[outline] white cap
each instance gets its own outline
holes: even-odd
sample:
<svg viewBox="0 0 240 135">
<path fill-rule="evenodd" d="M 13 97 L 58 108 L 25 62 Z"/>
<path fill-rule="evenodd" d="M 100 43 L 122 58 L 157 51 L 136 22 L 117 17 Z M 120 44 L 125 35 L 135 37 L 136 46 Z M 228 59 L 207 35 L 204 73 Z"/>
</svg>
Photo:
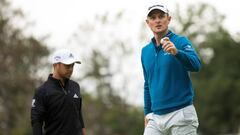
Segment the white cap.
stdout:
<svg viewBox="0 0 240 135">
<path fill-rule="evenodd" d="M 60 50 L 56 51 L 53 55 L 52 63 L 54 64 L 57 63 L 62 63 L 67 65 L 75 63 L 81 64 L 81 62 L 74 57 L 73 53 L 68 50 Z"/>
<path fill-rule="evenodd" d="M 150 12 L 156 9 L 163 11 L 163 12 L 168 14 L 169 12 L 168 8 L 164 5 L 160 4 L 158 5 L 153 5 L 148 8 L 147 15 L 148 16 Z"/>
</svg>

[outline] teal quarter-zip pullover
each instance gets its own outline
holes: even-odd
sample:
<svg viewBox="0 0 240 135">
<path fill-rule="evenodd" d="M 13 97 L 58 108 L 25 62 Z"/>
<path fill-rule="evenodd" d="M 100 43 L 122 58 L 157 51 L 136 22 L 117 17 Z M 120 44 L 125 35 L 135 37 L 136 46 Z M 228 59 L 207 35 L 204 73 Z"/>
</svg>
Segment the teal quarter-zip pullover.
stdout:
<svg viewBox="0 0 240 135">
<path fill-rule="evenodd" d="M 200 60 L 191 43 L 187 38 L 178 35 L 169 30 L 169 31 L 165 37 L 169 37 L 170 41 L 173 42 L 178 51 L 175 56 L 168 53 L 163 50 L 161 46 L 157 47 L 154 37 L 151 42 L 145 46 L 142 50 L 141 59 L 143 70 L 145 83 L 144 81 L 144 114 L 146 115 L 152 112 L 159 115 L 169 113 L 176 110 L 180 109 L 193 103 L 193 98 L 194 94 L 192 84 L 190 78 L 190 72 L 196 72 L 200 70 L 201 65 Z"/>
</svg>

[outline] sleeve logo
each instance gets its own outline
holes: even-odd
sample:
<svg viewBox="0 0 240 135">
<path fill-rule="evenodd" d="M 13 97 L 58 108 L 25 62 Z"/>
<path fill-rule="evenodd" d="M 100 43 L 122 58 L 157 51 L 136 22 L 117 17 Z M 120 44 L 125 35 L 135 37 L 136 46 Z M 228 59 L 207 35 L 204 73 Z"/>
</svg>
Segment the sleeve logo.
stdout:
<svg viewBox="0 0 240 135">
<path fill-rule="evenodd" d="M 32 102 L 32 107 L 35 107 L 35 99 L 33 99 Z"/>
</svg>

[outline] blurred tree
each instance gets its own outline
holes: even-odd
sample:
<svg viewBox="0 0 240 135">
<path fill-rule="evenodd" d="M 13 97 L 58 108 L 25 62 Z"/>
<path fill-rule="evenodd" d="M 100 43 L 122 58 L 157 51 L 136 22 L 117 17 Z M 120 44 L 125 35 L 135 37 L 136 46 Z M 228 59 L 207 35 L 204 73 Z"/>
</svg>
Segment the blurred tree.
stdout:
<svg viewBox="0 0 240 135">
<path fill-rule="evenodd" d="M 23 14 L 18 10 L 11 9 L 9 2 L 5 0 L 0 0 L 0 62 L 1 60 L 0 69 L 0 131 L 0 135 L 31 135 L 30 124 L 30 113 L 31 97 L 34 90 L 37 82 L 36 75 L 38 69 L 44 66 L 41 60 L 44 56 L 48 55 L 48 49 L 44 46 L 42 42 L 33 37 L 28 37 L 23 34 L 22 30 L 18 28 L 14 25 L 14 21 L 23 18 Z"/>
<path fill-rule="evenodd" d="M 88 132 L 91 135 L 99 134 L 110 135 L 124 135 L 141 134 L 143 129 L 142 108 L 135 107 L 128 104 L 117 94 L 115 89 L 111 85 L 112 81 L 111 80 L 113 74 L 110 73 L 102 74 L 100 69 L 105 68 L 109 72 L 108 66 L 109 64 L 109 60 L 103 57 L 99 51 L 93 50 L 94 52 L 90 59 L 88 64 L 93 66 L 93 70 L 88 70 L 86 76 L 82 79 L 89 79 L 89 81 L 96 79 L 95 81 L 97 82 L 96 89 L 97 96 L 93 97 L 86 93 L 83 95 L 84 103 L 83 109 Z"/>
<path fill-rule="evenodd" d="M 85 91 L 91 91 L 88 89 L 93 89 L 91 95 L 86 92 L 83 96 L 83 109 L 88 135 L 96 135 L 100 134 L 109 135 L 137 135 L 143 133 L 143 112 L 142 107 L 138 107 L 128 104 L 120 93 L 126 92 L 127 85 L 129 84 L 128 80 L 122 71 L 126 63 L 125 58 L 127 58 L 131 52 L 131 47 L 129 39 L 121 39 L 118 31 L 118 24 L 122 24 L 122 13 L 118 13 L 112 20 L 112 16 L 108 14 L 101 16 L 96 16 L 94 23 L 92 24 L 88 22 L 80 25 L 80 30 L 75 34 L 74 41 L 77 42 L 80 55 L 88 60 L 80 66 L 83 68 L 81 69 L 82 76 L 80 80 L 82 87 Z M 97 40 L 95 39 L 101 35 L 101 37 Z M 117 84 L 119 85 L 117 87 L 113 86 Z"/>
<path fill-rule="evenodd" d="M 196 94 L 195 103 L 199 118 L 200 124 L 199 129 L 200 133 L 205 135 L 222 134 L 233 134 L 239 132 L 240 124 L 240 105 L 239 107 L 240 99 L 240 71 L 239 73 L 240 65 L 240 57 L 238 54 L 240 51 L 240 42 L 235 41 L 229 33 L 228 31 L 223 28 L 222 23 L 225 17 L 221 15 L 211 6 L 204 4 L 200 5 L 190 6 L 187 11 L 187 16 L 183 16 L 179 9 L 175 12 L 177 17 L 176 30 L 182 33 L 187 35 L 191 40 L 198 50 L 202 60 L 202 68 L 200 72 L 192 76 Z"/>
<path fill-rule="evenodd" d="M 199 98 L 206 101 L 202 102 L 199 101 L 199 105 L 207 109 L 203 109 L 199 112 L 206 112 L 200 117 L 204 120 L 207 120 L 208 122 L 202 126 L 203 130 L 210 134 L 216 133 L 220 133 L 224 134 L 229 133 L 235 133 L 239 132 L 240 124 L 240 105 L 239 107 L 240 100 L 239 96 L 240 92 L 240 71 L 239 73 L 240 65 L 240 57 L 238 54 L 240 51 L 240 42 L 234 41 L 227 31 L 221 29 L 216 33 L 210 33 L 206 36 L 210 37 L 206 41 L 201 44 L 201 46 L 210 47 L 213 49 L 213 56 L 210 62 L 203 67 L 201 75 L 195 79 L 202 80 L 196 85 L 198 89 L 202 88 L 207 91 L 207 95 L 203 95 L 203 90 L 198 92 Z M 208 128 L 210 127 L 216 127 L 214 128 Z"/>
</svg>

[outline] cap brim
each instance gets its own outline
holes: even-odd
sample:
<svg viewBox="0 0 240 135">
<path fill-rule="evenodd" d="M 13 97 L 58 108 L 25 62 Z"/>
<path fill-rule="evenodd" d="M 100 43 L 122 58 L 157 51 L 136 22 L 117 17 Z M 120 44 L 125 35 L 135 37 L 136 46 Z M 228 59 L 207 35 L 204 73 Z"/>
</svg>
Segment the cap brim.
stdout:
<svg viewBox="0 0 240 135">
<path fill-rule="evenodd" d="M 80 64 L 82 63 L 78 60 L 72 59 L 69 60 L 64 61 L 60 62 L 67 65 L 75 63 Z"/>
</svg>

